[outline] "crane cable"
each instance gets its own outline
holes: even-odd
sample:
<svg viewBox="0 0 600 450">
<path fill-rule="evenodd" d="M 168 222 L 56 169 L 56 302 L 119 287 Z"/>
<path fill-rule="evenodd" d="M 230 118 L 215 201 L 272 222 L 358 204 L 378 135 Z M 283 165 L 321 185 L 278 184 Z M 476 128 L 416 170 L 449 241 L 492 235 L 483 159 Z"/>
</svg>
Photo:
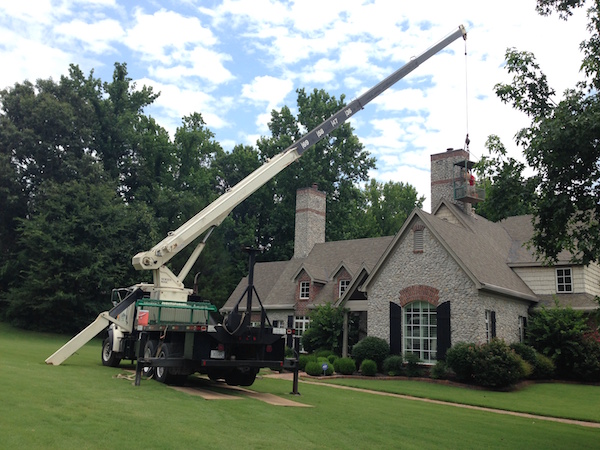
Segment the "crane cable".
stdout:
<svg viewBox="0 0 600 450">
<path fill-rule="evenodd" d="M 465 149 L 469 154 L 469 146 L 470 142 L 469 133 L 469 106 L 468 83 L 468 64 L 467 42 L 465 38 L 464 42 L 465 48 L 464 52 L 465 58 L 465 110 L 466 132 L 465 145 Z"/>
</svg>

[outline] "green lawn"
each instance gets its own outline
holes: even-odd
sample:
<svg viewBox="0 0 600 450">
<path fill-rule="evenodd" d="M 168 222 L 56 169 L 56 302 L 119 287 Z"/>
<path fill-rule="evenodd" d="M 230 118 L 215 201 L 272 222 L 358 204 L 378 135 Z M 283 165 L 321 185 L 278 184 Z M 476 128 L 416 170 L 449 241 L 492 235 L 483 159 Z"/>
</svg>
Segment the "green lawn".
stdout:
<svg viewBox="0 0 600 450">
<path fill-rule="evenodd" d="M 510 392 L 498 392 L 434 384 L 425 382 L 408 380 L 371 380 L 346 378 L 326 380 L 327 383 L 374 390 L 391 393 L 465 404 L 553 417 L 564 418 L 587 421 L 600 422 L 600 386 L 559 383 L 540 383 L 527 385 L 518 390 Z"/>
<path fill-rule="evenodd" d="M 0 323 L 0 399 L 2 406 L 0 414 L 0 448 L 86 449 L 105 448 L 161 449 L 202 447 L 207 448 L 283 448 L 388 449 L 392 448 L 531 449 L 598 448 L 600 429 L 521 418 L 332 388 L 327 386 L 300 383 L 301 397 L 290 397 L 291 381 L 260 378 L 251 389 L 268 392 L 309 404 L 312 408 L 277 407 L 246 397 L 240 400 L 208 400 L 182 393 L 150 380 L 144 380 L 138 388 L 127 380 L 115 378 L 125 370 L 103 367 L 100 363 L 100 341 L 93 341 L 60 366 L 47 366 L 43 360 L 67 341 L 66 337 L 17 331 Z M 590 410 L 599 404 L 597 396 L 590 395 L 589 387 L 569 386 L 569 395 L 577 396 L 581 410 Z M 523 391 L 515 393 L 485 393 L 501 399 L 503 395 L 525 405 L 537 396 L 553 395 L 542 389 L 556 385 L 539 385 L 542 391 L 529 394 L 520 400 Z M 435 398 L 441 394 L 429 384 L 416 383 L 424 396 L 430 390 Z M 456 396 L 470 397 L 474 391 L 458 389 Z M 380 382 L 366 380 L 370 387 L 381 388 Z"/>
</svg>

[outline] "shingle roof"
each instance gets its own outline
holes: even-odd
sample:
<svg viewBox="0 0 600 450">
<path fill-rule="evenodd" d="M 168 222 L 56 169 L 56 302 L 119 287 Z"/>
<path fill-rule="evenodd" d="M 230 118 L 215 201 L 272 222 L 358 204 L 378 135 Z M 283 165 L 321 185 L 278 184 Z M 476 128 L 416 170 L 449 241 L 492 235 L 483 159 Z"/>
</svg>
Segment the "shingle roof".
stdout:
<svg viewBox="0 0 600 450">
<path fill-rule="evenodd" d="M 392 240 L 393 236 L 382 237 L 321 243 L 315 245 L 312 250 L 306 258 L 296 258 L 288 261 L 256 263 L 254 273 L 254 285 L 263 304 L 267 309 L 287 308 L 294 309 L 297 283 L 296 278 L 301 269 L 305 269 L 310 277 L 325 284 L 312 304 L 320 304 L 337 299 L 335 290 L 338 286 L 334 277 L 342 264 L 352 276 L 357 275 L 361 267 L 372 268 Z M 244 277 L 230 296 L 222 309 L 226 311 L 231 310 L 244 292 L 247 285 L 247 277 Z"/>
<path fill-rule="evenodd" d="M 500 292 L 536 302 L 536 298 L 531 290 L 523 281 L 507 264 L 507 256 L 512 248 L 513 242 L 511 237 L 502 225 L 491 222 L 480 216 L 467 214 L 450 202 L 442 201 L 433 215 L 416 208 L 411 214 L 366 281 L 363 288 L 367 288 L 377 272 L 394 250 L 395 246 L 404 239 L 416 220 L 420 219 L 430 231 L 446 249 L 471 278 L 478 288 Z M 444 208 L 449 212 L 452 220 L 448 220 L 448 214 L 434 214 Z"/>
</svg>

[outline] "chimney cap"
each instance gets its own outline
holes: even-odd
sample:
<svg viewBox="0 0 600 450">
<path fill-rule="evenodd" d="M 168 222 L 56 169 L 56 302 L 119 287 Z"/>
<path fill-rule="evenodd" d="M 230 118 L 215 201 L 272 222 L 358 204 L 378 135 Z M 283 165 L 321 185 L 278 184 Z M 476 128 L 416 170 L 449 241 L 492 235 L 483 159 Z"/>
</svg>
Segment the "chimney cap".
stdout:
<svg viewBox="0 0 600 450">
<path fill-rule="evenodd" d="M 318 190 L 318 185 L 317 183 L 313 183 L 312 186 L 312 188 Z"/>
</svg>

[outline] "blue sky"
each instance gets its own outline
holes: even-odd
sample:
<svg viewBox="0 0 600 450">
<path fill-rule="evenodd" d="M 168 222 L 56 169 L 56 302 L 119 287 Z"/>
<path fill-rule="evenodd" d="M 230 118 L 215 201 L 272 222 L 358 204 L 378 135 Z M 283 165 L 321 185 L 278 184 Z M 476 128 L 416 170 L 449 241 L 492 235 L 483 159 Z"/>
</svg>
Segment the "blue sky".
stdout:
<svg viewBox="0 0 600 450">
<path fill-rule="evenodd" d="M 271 110 L 287 105 L 295 111 L 296 89 L 323 89 L 337 97 L 344 93 L 348 102 L 464 24 L 468 32 L 467 44 L 458 39 L 350 119 L 362 143 L 377 159 L 377 168 L 370 175 L 380 181 L 400 181 L 414 185 L 421 195 L 429 196 L 429 156 L 450 147 L 463 149 L 465 136 L 469 131 L 471 158 L 476 160 L 485 153 L 484 144 L 488 134 L 498 134 L 514 157 L 521 156 L 513 141 L 514 134 L 528 123 L 527 118 L 501 103 L 492 91 L 495 84 L 509 79 L 503 68 L 505 50 L 510 47 L 533 52 L 555 90 L 560 93 L 581 79 L 579 43 L 586 37 L 584 10 L 565 23 L 556 16 L 542 17 L 535 13 L 535 0 L 506 0 L 502 2 L 432 0 L 420 3 L 395 0 L 274 1 L 270 0 L 152 1 L 96 0 L 0 0 L 0 89 L 28 79 L 59 78 L 72 62 L 106 81 L 111 79 L 114 62 L 125 62 L 137 86 L 149 85 L 162 94 L 147 112 L 172 133 L 185 115 L 199 111 L 226 151 L 238 144 L 254 145 L 258 137 L 269 134 L 267 126 Z"/>
</svg>

